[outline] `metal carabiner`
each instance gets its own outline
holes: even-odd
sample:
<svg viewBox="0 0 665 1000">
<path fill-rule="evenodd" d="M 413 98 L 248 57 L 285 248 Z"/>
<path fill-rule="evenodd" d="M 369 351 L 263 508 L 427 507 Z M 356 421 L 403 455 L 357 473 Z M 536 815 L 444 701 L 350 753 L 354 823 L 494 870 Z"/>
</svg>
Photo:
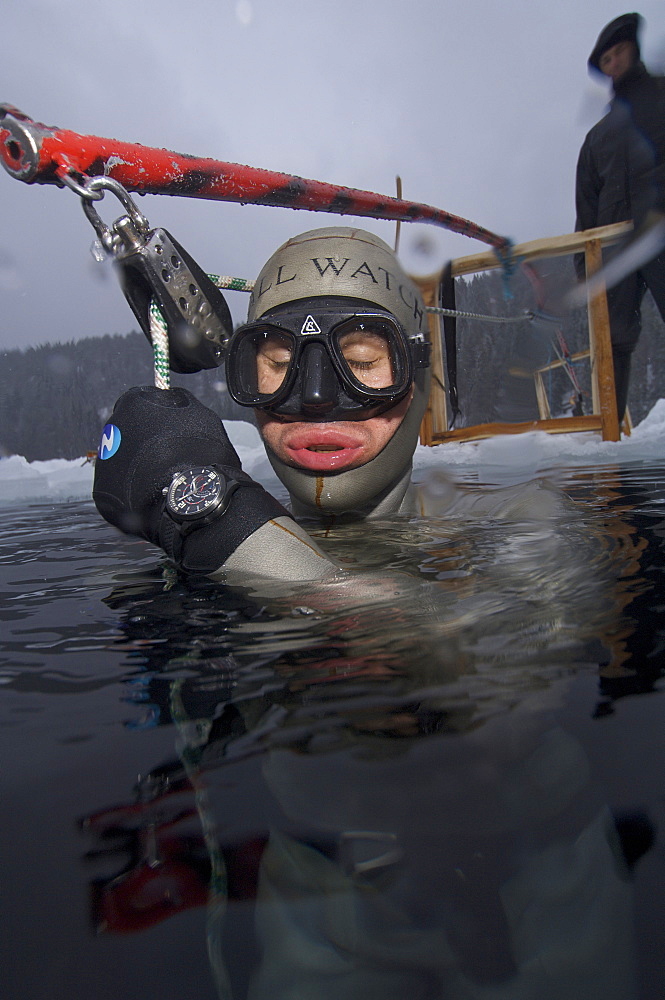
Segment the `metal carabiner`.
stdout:
<svg viewBox="0 0 665 1000">
<path fill-rule="evenodd" d="M 63 184 L 83 199 L 91 201 L 96 200 L 101 200 L 104 196 L 103 192 L 90 192 L 88 188 L 76 181 L 71 172 L 63 171 L 59 173 L 59 177 Z"/>
<path fill-rule="evenodd" d="M 121 183 L 107 175 L 92 178 L 86 177 L 81 188 L 81 200 L 84 213 L 91 223 L 103 248 L 114 260 L 125 296 L 148 340 L 153 341 L 150 319 L 152 302 L 157 305 L 167 326 L 171 370 L 182 374 L 219 367 L 233 329 L 232 317 L 221 293 L 210 278 L 179 244 L 163 229 L 151 230 L 148 221 L 139 210 Z M 117 196 L 127 212 L 109 226 L 102 220 L 93 204 L 108 190 Z"/>
<path fill-rule="evenodd" d="M 100 176 L 86 179 L 83 186 L 79 185 L 69 176 L 65 182 L 80 194 L 83 211 L 93 227 L 105 250 L 113 255 L 117 254 L 119 233 L 117 226 L 121 222 L 129 226 L 136 239 L 145 240 L 150 232 L 150 224 L 138 208 L 123 185 L 112 177 Z M 117 220 L 111 228 L 102 220 L 92 202 L 103 198 L 106 190 L 114 194 L 126 209 L 127 215 Z"/>
</svg>

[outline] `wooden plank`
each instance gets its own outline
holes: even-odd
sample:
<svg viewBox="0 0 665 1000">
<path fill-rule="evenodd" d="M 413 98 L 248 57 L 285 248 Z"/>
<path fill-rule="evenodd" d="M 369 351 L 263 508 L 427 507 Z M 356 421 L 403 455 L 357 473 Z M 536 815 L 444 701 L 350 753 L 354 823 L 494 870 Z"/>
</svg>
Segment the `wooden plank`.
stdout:
<svg viewBox="0 0 665 1000">
<path fill-rule="evenodd" d="M 551 412 L 541 372 L 539 369 L 534 376 L 536 396 L 539 410 L 540 419 L 551 419 Z"/>
<path fill-rule="evenodd" d="M 566 363 L 565 359 L 558 359 L 550 363 L 539 368 L 537 373 L 543 373 L 561 367 Z M 575 362 L 579 360 L 590 358 L 590 350 L 584 350 L 570 355 L 570 361 Z"/>
<path fill-rule="evenodd" d="M 621 438 L 617 412 L 609 317 L 605 287 L 603 283 L 593 296 L 589 293 L 588 306 L 593 409 L 601 415 L 603 440 L 617 441 Z M 585 256 L 587 282 L 602 268 L 602 245 L 600 239 L 591 239 L 586 242 Z"/>
<path fill-rule="evenodd" d="M 434 434 L 432 444 L 441 444 L 451 441 L 471 441 L 506 434 L 519 434 L 531 431 L 544 431 L 548 433 L 592 432 L 602 431 L 602 424 L 600 415 L 588 415 L 590 416 L 555 418 L 514 423 L 507 423 L 499 422 L 480 424 L 465 428 L 459 428 Z"/>
<path fill-rule="evenodd" d="M 512 252 L 514 256 L 532 260 L 534 259 L 560 256 L 584 251 L 585 242 L 590 239 L 600 239 L 603 247 L 619 241 L 620 237 L 632 229 L 632 222 L 623 222 L 589 230 L 548 238 L 539 239 L 514 246 Z M 500 267 L 501 262 L 494 250 L 484 250 L 479 253 L 455 259 L 452 263 L 453 276 L 457 276 Z M 438 278 L 439 272 L 430 278 Z"/>
<path fill-rule="evenodd" d="M 428 403 L 420 428 L 420 442 L 424 445 L 431 445 L 436 432 L 447 427 L 447 403 L 443 360 L 441 319 L 440 315 L 429 313 L 428 322 L 431 344 L 431 385 Z M 415 283 L 419 285 L 426 306 L 435 306 L 437 302 L 438 280 L 434 282 L 428 279 L 423 280 L 416 278 Z"/>
</svg>

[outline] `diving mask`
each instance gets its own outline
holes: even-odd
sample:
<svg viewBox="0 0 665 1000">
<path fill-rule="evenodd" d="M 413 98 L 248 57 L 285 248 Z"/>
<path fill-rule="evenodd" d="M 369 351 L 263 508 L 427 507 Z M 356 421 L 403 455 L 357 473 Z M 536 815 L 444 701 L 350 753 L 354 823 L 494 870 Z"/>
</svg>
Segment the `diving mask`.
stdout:
<svg viewBox="0 0 665 1000">
<path fill-rule="evenodd" d="M 329 297 L 287 303 L 272 310 L 260 319 L 239 328 L 232 337 L 227 356 L 227 383 L 230 394 L 241 405 L 262 409 L 281 415 L 326 421 L 366 419 L 390 408 L 407 395 L 414 380 L 414 368 L 428 366 L 430 345 L 423 339 L 411 338 L 391 313 L 369 303 Z"/>
</svg>

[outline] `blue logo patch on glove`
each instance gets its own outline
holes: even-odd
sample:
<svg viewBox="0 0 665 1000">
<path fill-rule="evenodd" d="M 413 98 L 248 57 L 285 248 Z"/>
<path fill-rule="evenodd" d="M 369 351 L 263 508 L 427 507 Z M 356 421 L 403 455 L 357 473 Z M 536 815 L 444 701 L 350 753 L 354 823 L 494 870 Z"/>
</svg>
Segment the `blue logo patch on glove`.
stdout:
<svg viewBox="0 0 665 1000">
<path fill-rule="evenodd" d="M 103 429 L 98 451 L 98 455 L 99 459 L 104 460 L 111 458 L 118 451 L 121 441 L 121 433 L 119 428 L 111 423 L 107 423 Z"/>
</svg>

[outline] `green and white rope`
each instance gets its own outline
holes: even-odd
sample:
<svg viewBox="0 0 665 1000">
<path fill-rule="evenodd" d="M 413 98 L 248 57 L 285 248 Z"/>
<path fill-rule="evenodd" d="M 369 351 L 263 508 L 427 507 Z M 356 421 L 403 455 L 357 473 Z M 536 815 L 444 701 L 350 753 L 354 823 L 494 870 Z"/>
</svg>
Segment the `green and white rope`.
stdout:
<svg viewBox="0 0 665 1000">
<path fill-rule="evenodd" d="M 153 351 L 154 381 L 156 387 L 162 389 L 169 389 L 170 383 L 169 347 L 167 325 L 162 313 L 154 297 L 151 301 L 149 312 L 150 332 Z"/>
<path fill-rule="evenodd" d="M 255 282 L 245 279 L 235 277 L 214 275 L 210 274 L 208 276 L 218 288 L 250 292 L 254 289 Z"/>
<path fill-rule="evenodd" d="M 162 313 L 154 297 L 150 302 L 149 317 L 151 342 L 153 349 L 154 383 L 157 388 L 166 389 L 170 388 L 170 374 L 168 328 Z M 228 276 L 207 275 L 218 288 L 249 292 L 253 290 L 255 282 L 246 279 Z"/>
<path fill-rule="evenodd" d="M 150 332 L 153 349 L 155 384 L 158 388 L 168 389 L 170 385 L 169 346 L 167 324 L 154 297 L 150 306 Z M 544 316 L 539 317 L 534 312 L 528 311 L 518 316 L 506 317 L 492 316 L 438 307 L 426 307 L 426 312 L 439 315 L 499 324 L 513 324 L 519 322 L 532 322 L 535 318 L 552 319 Z M 250 292 L 254 289 L 255 281 L 236 277 L 210 274 L 208 276 L 215 285 L 221 289 Z"/>
</svg>

